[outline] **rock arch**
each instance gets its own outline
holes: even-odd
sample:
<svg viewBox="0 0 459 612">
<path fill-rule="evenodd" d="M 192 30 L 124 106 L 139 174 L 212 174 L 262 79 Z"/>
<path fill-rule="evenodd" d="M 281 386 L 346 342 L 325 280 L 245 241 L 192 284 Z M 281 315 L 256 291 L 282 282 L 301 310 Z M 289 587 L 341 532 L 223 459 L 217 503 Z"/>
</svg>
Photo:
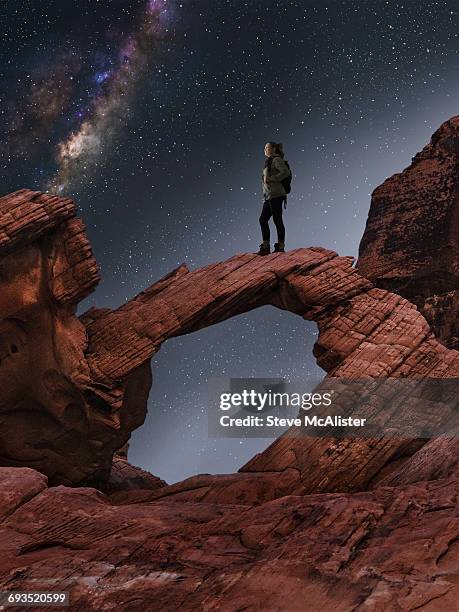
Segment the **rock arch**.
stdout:
<svg viewBox="0 0 459 612">
<path fill-rule="evenodd" d="M 1 320 L 15 315 L 27 330 L 29 344 L 34 346 L 35 361 L 32 381 L 22 399 L 60 422 L 63 434 L 52 437 L 32 420 L 31 427 L 40 444 L 27 447 L 33 456 L 33 466 L 48 475 L 52 484 L 101 483 L 109 477 L 113 452 L 127 442 L 131 431 L 143 423 L 151 382 L 150 359 L 166 339 L 194 331 L 266 304 L 286 309 L 318 324 L 319 336 L 313 351 L 321 367 L 334 376 L 446 377 L 459 375 L 459 352 L 445 348 L 433 336 L 424 318 L 411 303 L 399 296 L 375 287 L 352 267 L 353 260 L 317 246 L 261 258 L 247 252 L 191 272 L 183 264 L 116 310 L 92 308 L 78 318 L 75 313 L 77 304 L 98 282 L 98 272 L 83 227 L 70 200 L 24 190 L 0 199 L 0 218 L 5 229 L 0 244 L 3 274 Z M 248 463 L 236 477 L 241 481 L 250 478 L 270 487 L 269 497 L 287 491 L 293 493 L 338 490 L 360 490 L 376 477 L 385 465 L 404 451 L 404 442 L 346 441 L 330 446 L 330 440 L 298 440 L 282 437 Z M 7 441 L 0 438 L 0 461 L 5 465 L 31 465 L 21 446 L 7 456 L 3 451 Z M 8 411 L 0 405 L 0 421 L 14 423 L 15 409 L 10 404 Z M 27 263 L 27 275 L 16 263 L 18 253 Z"/>
<path fill-rule="evenodd" d="M 92 311 L 83 316 L 90 340 L 87 358 L 92 371 L 107 378 L 126 375 L 129 365 L 145 363 L 167 338 L 189 333 L 265 304 L 285 309 L 318 323 L 319 336 L 314 349 L 319 365 L 335 376 L 352 378 L 363 374 L 374 377 L 455 376 L 458 370 L 458 353 L 447 349 L 437 342 L 424 319 L 413 305 L 399 296 L 375 288 L 352 267 L 352 258 L 338 256 L 332 251 L 315 247 L 295 250 L 284 255 L 261 258 L 250 254 L 236 255 L 229 260 L 189 272 L 183 265 L 116 311 Z M 280 437 L 267 450 L 250 460 L 241 470 L 245 478 L 253 474 L 245 492 L 257 490 L 256 496 L 294 493 L 364 489 L 392 461 L 413 453 L 419 446 L 411 441 L 381 441 L 369 440 L 332 442 L 328 439 L 298 439 Z M 171 487 L 157 495 L 177 494 L 184 488 L 195 488 L 208 499 L 228 495 L 228 487 L 236 487 L 239 496 L 244 487 L 239 474 L 236 485 L 233 477 L 187 479 L 184 484 Z M 129 349 L 129 354 L 116 358 L 121 340 Z"/>
</svg>

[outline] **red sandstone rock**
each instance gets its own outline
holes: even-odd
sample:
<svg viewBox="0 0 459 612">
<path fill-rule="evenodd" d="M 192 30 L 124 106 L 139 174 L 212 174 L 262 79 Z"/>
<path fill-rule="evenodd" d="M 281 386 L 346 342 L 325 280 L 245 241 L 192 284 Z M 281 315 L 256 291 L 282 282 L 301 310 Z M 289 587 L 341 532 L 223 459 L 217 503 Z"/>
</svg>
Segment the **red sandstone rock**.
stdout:
<svg viewBox="0 0 459 612">
<path fill-rule="evenodd" d="M 75 315 L 76 304 L 97 281 L 96 267 L 80 221 L 73 217 L 75 211 L 69 200 L 23 191 L 0 200 L 0 209 L 7 218 L 14 217 L 20 229 L 8 229 L 12 241 L 17 235 L 16 252 L 3 256 L 4 275 L 0 311 L 2 317 L 5 364 L 1 372 L 4 394 L 0 412 L 0 460 L 3 465 L 36 467 L 49 477 L 51 483 L 108 485 L 114 452 L 128 441 L 131 432 L 144 422 L 151 381 L 150 359 L 165 340 L 218 322 L 267 303 L 291 311 L 318 324 L 319 336 L 314 351 L 320 365 L 334 376 L 351 378 L 358 376 L 426 377 L 441 378 L 459 375 L 459 353 L 445 348 L 434 338 L 426 322 L 413 305 L 401 297 L 374 287 L 352 267 L 352 259 L 322 248 L 299 249 L 263 258 L 245 253 L 191 272 L 181 266 L 116 310 L 92 308 L 78 319 Z M 389 466 L 419 448 L 403 441 L 299 439 L 284 436 L 242 468 L 244 472 L 267 472 L 268 485 L 258 478 L 253 479 L 262 501 L 266 499 L 266 486 L 272 495 L 363 489 L 381 475 L 387 476 Z M 272 480 L 284 478 L 283 471 L 293 469 L 300 475 L 289 491 Z M 31 224 L 30 233 L 39 239 L 27 246 L 21 214 Z M 240 491 L 228 484 L 227 503 Z M 28 366 L 31 359 L 35 363 L 32 372 Z M 27 201 L 34 214 L 27 212 Z"/>
<path fill-rule="evenodd" d="M 88 362 L 94 374 L 103 378 L 122 377 L 130 366 L 142 363 L 158 349 L 161 342 L 169 337 L 190 332 L 266 302 L 318 321 L 320 333 L 315 349 L 319 364 L 335 376 L 353 377 L 357 375 L 407 377 L 418 375 L 436 377 L 458 376 L 459 356 L 456 351 L 449 351 L 434 339 L 426 322 L 413 305 L 398 296 L 376 289 L 356 273 L 349 258 L 339 258 L 333 252 L 315 248 L 292 251 L 281 257 L 259 258 L 249 254 L 235 256 L 226 262 L 211 265 L 188 274 L 183 266 L 114 312 L 93 310 L 81 317 L 87 327 L 89 339 Z M 283 437 L 244 467 L 243 471 L 269 473 L 268 480 L 283 479 L 282 471 L 293 469 L 299 471 L 300 480 L 289 492 L 302 494 L 316 491 L 361 490 L 392 462 L 398 460 L 413 444 L 402 441 L 343 441 L 330 445 L 330 439 L 297 440 Z M 231 504 L 239 489 L 228 487 L 226 501 Z M 120 343 L 129 351 L 118 356 Z M 283 490 L 279 485 L 269 486 L 272 491 Z"/>
<path fill-rule="evenodd" d="M 459 514 L 457 477 L 354 494 L 320 494 L 304 496 L 286 496 L 257 506 L 162 499 L 113 506 L 109 498 L 92 488 L 45 487 L 41 475 L 28 469 L 4 468 L 0 470 L 0 514 L 13 477 L 22 498 L 9 505 L 9 512 L 0 525 L 0 538 L 4 554 L 0 562 L 0 588 L 6 590 L 69 590 L 72 610 L 174 611 L 219 610 L 289 611 L 318 610 L 426 610 L 456 610 L 459 599 Z"/>
<path fill-rule="evenodd" d="M 402 172 L 394 175 L 374 190 L 365 231 L 360 244 L 358 266 L 359 271 L 379 287 L 396 292 L 418 305 L 440 340 L 452 348 L 459 348 L 458 308 L 459 292 L 459 201 L 457 197 L 459 182 L 459 115 L 443 123 L 433 136 L 429 144 L 413 158 L 412 164 Z"/>
<path fill-rule="evenodd" d="M 109 493 L 117 491 L 138 490 L 155 490 L 166 486 L 165 482 L 159 478 L 140 468 L 132 465 L 126 460 L 116 455 L 113 458 L 109 480 L 105 483 L 100 484 L 104 492 Z"/>
<path fill-rule="evenodd" d="M 75 314 L 78 302 L 93 289 L 99 277 L 83 227 L 70 200 L 24 190 L 0 199 L 0 380 L 3 390 L 0 406 L 0 465 L 0 494 L 0 590 L 70 590 L 71 610 L 290 610 L 456 610 L 459 597 L 458 436 L 433 439 L 337 439 L 282 436 L 234 475 L 196 475 L 172 486 L 127 462 L 127 442 L 132 431 L 143 423 L 151 381 L 150 358 L 168 338 L 188 333 L 268 303 L 318 323 L 319 336 L 313 351 L 320 365 L 335 378 L 379 377 L 444 379 L 459 376 L 459 353 L 439 342 L 414 304 L 386 290 L 387 286 L 417 302 L 444 344 L 457 347 L 457 210 L 455 194 L 458 117 L 443 125 L 410 168 L 375 190 L 358 269 L 381 288 L 376 288 L 352 267 L 352 260 L 322 248 L 302 249 L 262 258 L 246 253 L 192 272 L 181 266 L 116 310 L 92 308 L 78 319 Z M 435 236 L 444 236 L 450 251 L 435 243 L 425 221 L 425 202 L 435 223 Z M 102 490 L 46 485 L 51 484 L 95 483 Z"/>
</svg>

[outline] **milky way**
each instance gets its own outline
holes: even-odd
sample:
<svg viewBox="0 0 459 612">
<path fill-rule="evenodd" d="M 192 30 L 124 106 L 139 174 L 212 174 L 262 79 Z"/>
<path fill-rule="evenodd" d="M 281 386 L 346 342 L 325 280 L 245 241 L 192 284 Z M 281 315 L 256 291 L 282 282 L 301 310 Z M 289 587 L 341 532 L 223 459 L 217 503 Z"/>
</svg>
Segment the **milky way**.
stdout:
<svg viewBox="0 0 459 612">
<path fill-rule="evenodd" d="M 76 79 L 81 69 L 81 62 L 76 56 L 67 51 L 58 52 L 52 67 L 40 70 L 30 84 L 28 91 L 23 94 L 22 98 L 6 105 L 9 110 L 3 111 L 8 116 L 8 123 L 4 136 L 0 142 L 0 152 L 11 157 L 15 156 L 26 159 L 30 159 L 32 149 L 41 143 L 52 139 L 56 123 L 67 111 L 76 92 Z"/>
<path fill-rule="evenodd" d="M 83 180 L 86 185 L 97 170 L 102 170 L 109 152 L 110 143 L 123 131 L 132 112 L 131 108 L 138 86 L 148 69 L 157 47 L 167 32 L 166 26 L 169 17 L 167 0 L 149 0 L 138 20 L 137 28 L 121 42 L 116 66 L 111 69 L 101 71 L 95 75 L 95 82 L 104 86 L 103 91 L 90 101 L 87 117 L 80 113 L 81 124 L 68 137 L 57 145 L 57 172 L 45 182 L 43 188 L 50 192 L 64 193 L 73 188 L 77 188 Z"/>
</svg>

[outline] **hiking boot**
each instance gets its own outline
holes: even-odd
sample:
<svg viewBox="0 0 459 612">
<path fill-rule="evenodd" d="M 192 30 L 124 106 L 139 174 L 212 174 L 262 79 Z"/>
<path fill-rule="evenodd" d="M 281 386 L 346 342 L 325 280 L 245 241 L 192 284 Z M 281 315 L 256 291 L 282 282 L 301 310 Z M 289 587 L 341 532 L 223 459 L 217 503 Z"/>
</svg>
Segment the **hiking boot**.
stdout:
<svg viewBox="0 0 459 612">
<path fill-rule="evenodd" d="M 275 243 L 274 246 L 274 251 L 272 252 L 285 252 L 284 245 L 279 245 L 279 243 Z"/>
<path fill-rule="evenodd" d="M 265 245 L 267 244 L 262 243 L 259 248 L 259 251 L 256 253 L 259 255 L 266 255 L 270 254 L 270 245 Z"/>
</svg>

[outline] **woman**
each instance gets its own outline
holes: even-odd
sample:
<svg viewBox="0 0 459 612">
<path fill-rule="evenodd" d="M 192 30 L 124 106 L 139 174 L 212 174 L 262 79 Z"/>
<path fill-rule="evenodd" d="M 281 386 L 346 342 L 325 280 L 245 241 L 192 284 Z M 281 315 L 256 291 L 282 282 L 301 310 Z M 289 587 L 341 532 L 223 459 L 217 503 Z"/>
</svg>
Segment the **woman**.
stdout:
<svg viewBox="0 0 459 612">
<path fill-rule="evenodd" d="M 274 252 L 284 252 L 285 242 L 285 229 L 282 218 L 282 204 L 286 196 L 286 192 L 281 181 L 289 176 L 290 172 L 289 168 L 285 162 L 283 148 L 281 143 L 269 142 L 265 144 L 264 153 L 266 158 L 262 174 L 262 185 L 264 200 L 263 208 L 259 220 L 261 228 L 263 241 L 257 254 L 262 255 L 266 255 L 270 253 L 270 235 L 269 220 L 272 216 L 276 227 L 278 240 L 274 245 Z"/>
</svg>

